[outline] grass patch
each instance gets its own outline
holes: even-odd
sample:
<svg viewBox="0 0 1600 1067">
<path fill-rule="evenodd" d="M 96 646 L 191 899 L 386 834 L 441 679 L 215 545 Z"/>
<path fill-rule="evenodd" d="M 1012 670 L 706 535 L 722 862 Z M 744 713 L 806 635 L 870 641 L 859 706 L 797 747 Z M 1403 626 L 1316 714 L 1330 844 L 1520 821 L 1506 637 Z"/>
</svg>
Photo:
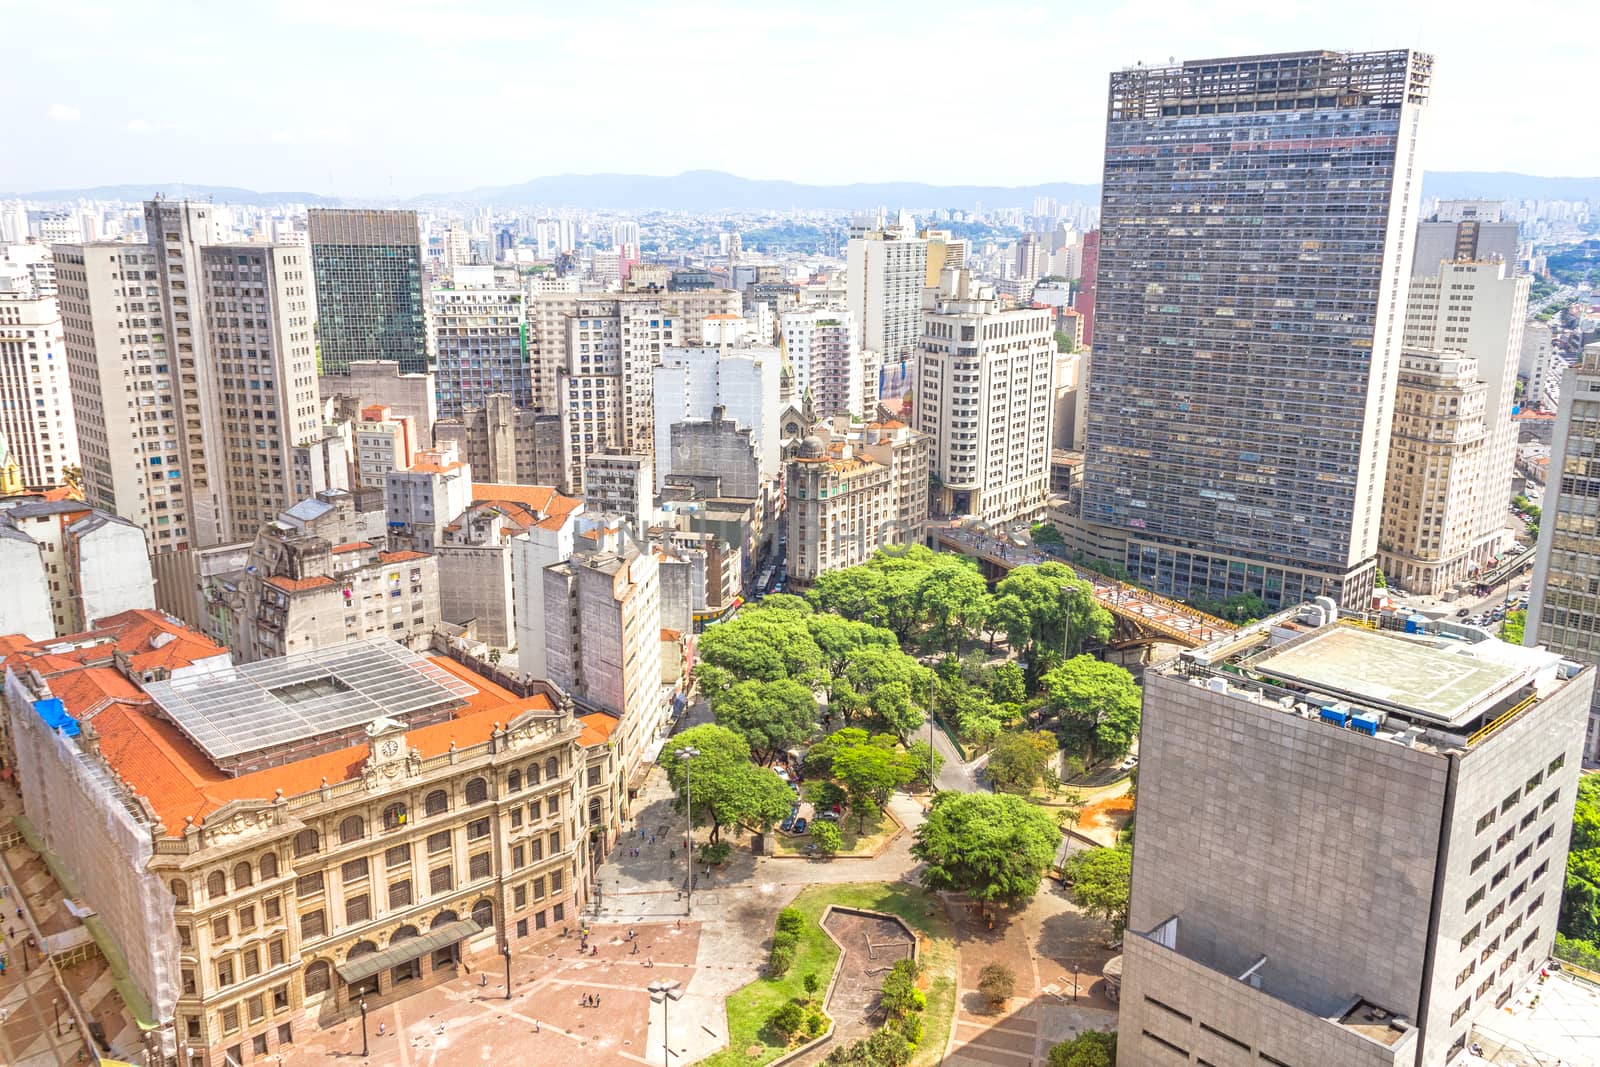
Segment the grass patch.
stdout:
<svg viewBox="0 0 1600 1067">
<path fill-rule="evenodd" d="M 819 925 L 821 916 L 829 904 L 879 911 L 899 916 L 920 935 L 919 954 L 927 981 L 924 1038 L 912 1061 L 912 1067 L 925 1067 L 938 1062 L 948 1039 L 956 1005 L 956 954 L 952 929 L 938 897 L 904 884 L 863 883 L 811 887 L 801 892 L 792 905 L 807 917 L 792 969 L 780 980 L 761 978 L 729 995 L 726 1004 L 729 1039 L 728 1047 L 701 1062 L 709 1067 L 762 1067 L 787 1050 L 765 1028 L 766 1018 L 786 1001 L 804 997 L 803 974 L 815 970 L 826 989 L 841 952 Z M 760 1055 L 748 1056 L 745 1051 L 755 1045 L 763 1046 Z"/>
<path fill-rule="evenodd" d="M 879 810 L 868 816 L 864 830 L 859 829 L 861 819 L 852 813 L 848 813 L 837 822 L 841 832 L 841 846 L 835 856 L 858 855 L 871 855 L 898 830 L 898 825 L 886 812 Z M 814 854 L 809 850 L 810 835 L 789 835 L 775 831 L 773 854 L 781 856 L 809 856 Z"/>
</svg>

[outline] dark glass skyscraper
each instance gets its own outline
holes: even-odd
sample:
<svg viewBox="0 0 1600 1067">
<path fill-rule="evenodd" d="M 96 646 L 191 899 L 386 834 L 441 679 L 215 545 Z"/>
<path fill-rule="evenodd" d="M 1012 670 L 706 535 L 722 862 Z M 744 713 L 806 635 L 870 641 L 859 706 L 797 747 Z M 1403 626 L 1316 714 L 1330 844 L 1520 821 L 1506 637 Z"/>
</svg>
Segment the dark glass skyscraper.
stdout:
<svg viewBox="0 0 1600 1067">
<path fill-rule="evenodd" d="M 1357 604 L 1372 587 L 1398 355 L 1422 172 L 1414 151 L 1431 78 L 1431 56 L 1406 50 L 1367 53 L 1311 52 L 1186 62 L 1176 67 L 1127 69 L 1111 74 L 1082 519 L 1127 537 L 1126 566 L 1138 581 L 1175 595 L 1218 597 L 1249 591 L 1276 605 L 1323 593 Z"/>
<path fill-rule="evenodd" d="M 317 300 L 319 361 L 321 374 L 346 374 L 351 361 L 379 359 L 397 361 L 403 374 L 429 370 L 429 346 L 425 312 L 426 299 L 419 225 L 416 212 L 407 210 L 311 209 L 308 214 L 308 233 Z"/>
</svg>

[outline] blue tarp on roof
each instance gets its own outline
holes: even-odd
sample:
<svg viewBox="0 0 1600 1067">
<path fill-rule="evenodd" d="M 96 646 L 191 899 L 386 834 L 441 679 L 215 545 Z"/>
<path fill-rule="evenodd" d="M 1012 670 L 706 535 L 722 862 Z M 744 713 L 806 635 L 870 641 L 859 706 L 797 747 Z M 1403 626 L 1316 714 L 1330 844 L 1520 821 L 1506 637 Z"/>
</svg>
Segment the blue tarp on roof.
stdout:
<svg viewBox="0 0 1600 1067">
<path fill-rule="evenodd" d="M 33 705 L 45 723 L 53 730 L 59 729 L 68 737 L 78 737 L 81 731 L 78 721 L 66 712 L 63 702 L 57 697 L 35 701 Z"/>
</svg>

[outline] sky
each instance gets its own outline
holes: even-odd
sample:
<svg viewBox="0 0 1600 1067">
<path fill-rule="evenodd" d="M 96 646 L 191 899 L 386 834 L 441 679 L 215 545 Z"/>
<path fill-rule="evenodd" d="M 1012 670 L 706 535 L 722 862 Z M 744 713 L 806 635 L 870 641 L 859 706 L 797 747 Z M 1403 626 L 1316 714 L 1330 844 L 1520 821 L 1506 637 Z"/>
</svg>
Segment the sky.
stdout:
<svg viewBox="0 0 1600 1067">
<path fill-rule="evenodd" d="M 1528 6 L 1472 0 L 1057 0 L 1035 3 L 928 0 L 606 0 L 242 0 L 114 2 L 0 0 L 6 46 L 0 66 L 0 190 L 14 192 L 140 182 L 178 182 L 388 198 L 505 185 L 560 173 L 674 174 L 696 168 L 822 184 L 893 180 L 1004 185 L 1098 180 L 1108 71 L 1133 64 L 1317 48 L 1422 48 L 1436 56 L 1434 88 L 1422 154 L 1427 170 L 1504 170 L 1548 176 L 1600 176 L 1600 140 L 1587 133 L 1600 24 L 1593 0 L 1537 0 Z"/>
</svg>

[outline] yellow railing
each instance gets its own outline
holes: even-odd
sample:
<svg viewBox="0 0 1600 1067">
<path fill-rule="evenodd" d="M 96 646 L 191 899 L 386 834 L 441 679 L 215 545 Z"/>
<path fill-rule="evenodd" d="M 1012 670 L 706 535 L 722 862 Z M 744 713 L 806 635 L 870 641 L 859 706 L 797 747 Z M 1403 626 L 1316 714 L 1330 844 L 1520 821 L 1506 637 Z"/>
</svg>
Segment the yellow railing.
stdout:
<svg viewBox="0 0 1600 1067">
<path fill-rule="evenodd" d="M 1538 698 L 1536 693 L 1527 697 L 1500 716 L 1469 736 L 1466 744 L 1469 748 L 1475 745 L 1486 736 L 1498 729 L 1514 717 L 1535 703 Z"/>
</svg>

